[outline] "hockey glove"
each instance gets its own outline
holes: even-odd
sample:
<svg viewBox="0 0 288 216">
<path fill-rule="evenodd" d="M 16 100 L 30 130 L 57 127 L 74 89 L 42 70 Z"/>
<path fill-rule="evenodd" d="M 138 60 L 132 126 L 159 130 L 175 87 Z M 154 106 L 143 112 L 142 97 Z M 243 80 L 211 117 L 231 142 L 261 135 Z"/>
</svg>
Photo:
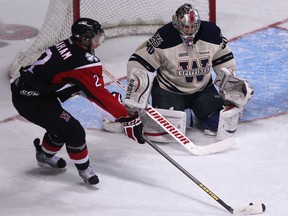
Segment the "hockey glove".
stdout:
<svg viewBox="0 0 288 216">
<path fill-rule="evenodd" d="M 228 106 L 244 107 L 248 101 L 252 98 L 253 94 L 253 88 L 247 81 L 237 77 L 233 76 L 231 71 L 229 69 L 225 68 L 221 68 L 221 70 L 218 74 L 214 82 L 217 87 L 218 85 L 219 89 L 219 93 L 220 95 Z"/>
<path fill-rule="evenodd" d="M 136 113 L 127 117 L 122 117 L 119 119 L 118 120 L 123 126 L 125 135 L 141 144 L 144 144 L 145 142 L 144 138 L 143 137 L 143 125 L 139 117 L 138 113 Z"/>
</svg>

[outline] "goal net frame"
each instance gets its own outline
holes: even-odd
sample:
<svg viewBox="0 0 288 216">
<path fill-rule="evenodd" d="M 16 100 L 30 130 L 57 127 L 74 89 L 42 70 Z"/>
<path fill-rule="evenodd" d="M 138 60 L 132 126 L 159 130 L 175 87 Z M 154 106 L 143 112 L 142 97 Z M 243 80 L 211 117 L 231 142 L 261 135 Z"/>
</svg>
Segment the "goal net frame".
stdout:
<svg viewBox="0 0 288 216">
<path fill-rule="evenodd" d="M 43 25 L 34 41 L 27 51 L 18 53 L 11 65 L 8 73 L 11 78 L 19 76 L 19 69 L 23 66 L 32 64 L 47 48 L 68 37 L 71 36 L 71 26 L 75 20 L 81 16 L 91 18 L 97 20 L 104 28 L 106 39 L 123 36 L 136 35 L 153 35 L 158 28 L 167 23 L 171 22 L 172 16 L 180 5 L 186 3 L 190 3 L 196 7 L 202 20 L 207 20 L 216 23 L 216 0 L 154 0 L 150 1 L 124 0 L 103 1 L 97 0 L 50 0 L 46 16 Z"/>
</svg>

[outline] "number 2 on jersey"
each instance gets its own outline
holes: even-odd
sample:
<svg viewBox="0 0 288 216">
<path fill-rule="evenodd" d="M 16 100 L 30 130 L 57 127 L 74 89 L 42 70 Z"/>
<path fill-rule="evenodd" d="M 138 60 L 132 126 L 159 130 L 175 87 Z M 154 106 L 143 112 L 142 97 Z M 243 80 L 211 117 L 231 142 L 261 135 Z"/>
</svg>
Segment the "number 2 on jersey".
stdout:
<svg viewBox="0 0 288 216">
<path fill-rule="evenodd" d="M 95 86 L 97 87 L 101 86 L 101 82 L 100 84 L 98 75 L 94 75 L 93 78 L 95 78 Z"/>
</svg>

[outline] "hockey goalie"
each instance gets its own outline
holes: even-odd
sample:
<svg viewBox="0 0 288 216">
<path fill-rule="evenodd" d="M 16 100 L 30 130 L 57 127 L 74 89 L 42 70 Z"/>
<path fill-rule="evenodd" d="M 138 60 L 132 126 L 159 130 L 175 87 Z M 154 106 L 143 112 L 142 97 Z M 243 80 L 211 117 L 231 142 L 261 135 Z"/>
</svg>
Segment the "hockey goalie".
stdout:
<svg viewBox="0 0 288 216">
<path fill-rule="evenodd" d="M 213 23 L 201 20 L 197 9 L 192 5 L 187 3 L 180 6 L 172 16 L 172 20 L 158 29 L 153 36 L 141 43 L 130 57 L 127 66 L 127 79 L 128 85 L 124 102 L 126 107 L 132 111 L 142 113 L 140 112 L 146 108 L 151 95 L 152 107 L 165 110 L 163 114 L 169 121 L 173 119 L 174 123 L 181 127 L 186 118 L 178 113 L 188 109 L 192 110 L 193 114 L 201 124 L 206 135 L 215 136 L 220 140 L 224 139 L 233 135 L 237 128 L 238 121 L 244 107 L 253 94 L 253 88 L 249 85 L 247 81 L 235 76 L 236 66 L 236 62 L 232 51 L 227 40 L 223 35 L 220 28 Z M 146 118 L 142 115 L 143 123 L 145 128 L 144 132 L 151 135 L 149 138 L 153 139 L 152 134 L 155 129 L 152 123 L 145 123 Z M 214 71 L 217 78 L 213 80 L 212 72 Z M 161 134 L 161 131 L 156 131 L 157 134 Z M 185 131 L 184 127 L 181 132 Z"/>
</svg>

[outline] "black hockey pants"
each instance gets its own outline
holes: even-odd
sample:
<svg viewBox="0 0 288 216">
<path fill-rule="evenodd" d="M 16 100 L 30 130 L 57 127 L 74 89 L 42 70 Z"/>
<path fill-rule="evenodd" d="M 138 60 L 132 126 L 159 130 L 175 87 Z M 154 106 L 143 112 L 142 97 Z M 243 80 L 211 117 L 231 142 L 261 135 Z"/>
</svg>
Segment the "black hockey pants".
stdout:
<svg viewBox="0 0 288 216">
<path fill-rule="evenodd" d="M 20 93 L 16 86 L 12 82 L 11 86 L 12 96 L 12 101 L 14 106 L 21 116 L 22 116 L 29 121 L 45 129 L 53 138 L 55 142 L 60 143 L 66 144 L 67 151 L 71 158 L 71 154 L 81 154 L 84 148 L 86 149 L 85 131 L 79 122 L 70 113 L 63 109 L 60 103 L 56 97 L 47 96 L 40 98 L 33 98 L 33 96 L 25 96 Z"/>
</svg>

